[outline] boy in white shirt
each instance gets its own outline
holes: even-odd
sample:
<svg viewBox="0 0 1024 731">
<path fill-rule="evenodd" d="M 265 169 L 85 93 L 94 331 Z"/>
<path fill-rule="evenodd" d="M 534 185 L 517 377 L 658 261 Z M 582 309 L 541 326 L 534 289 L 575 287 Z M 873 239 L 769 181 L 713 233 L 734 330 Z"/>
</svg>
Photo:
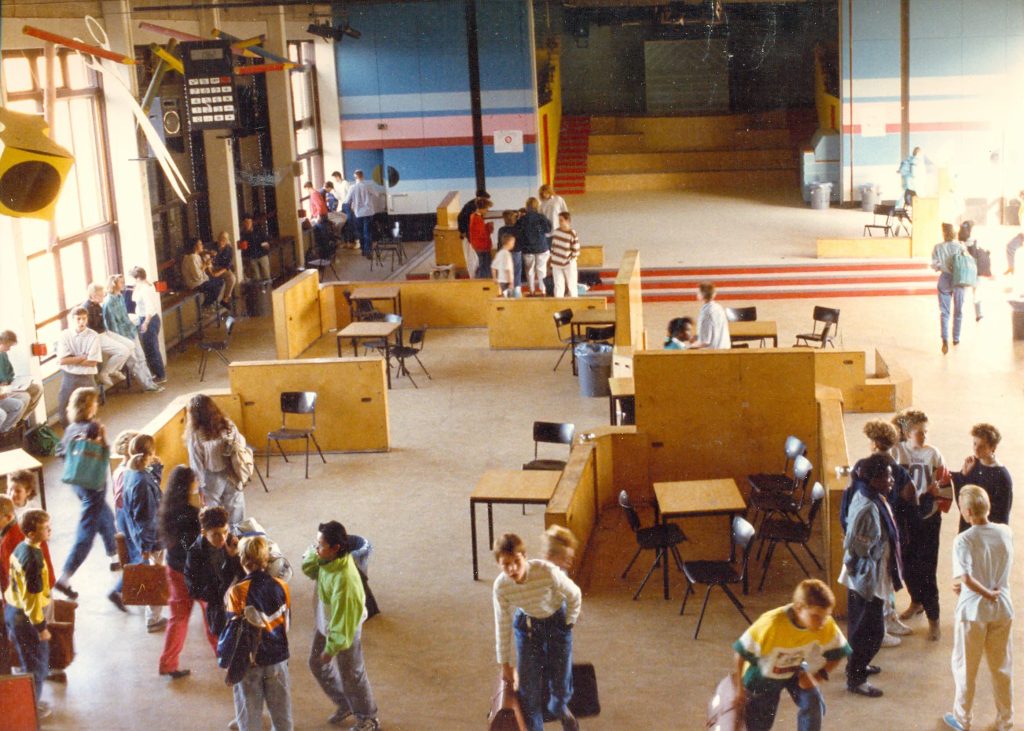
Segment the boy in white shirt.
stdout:
<svg viewBox="0 0 1024 731">
<path fill-rule="evenodd" d="M 952 728 L 964 731 L 970 730 L 976 677 L 983 654 L 986 658 L 992 678 L 994 698 L 997 710 L 996 731 L 1009 731 L 1013 726 L 1013 702 L 1011 636 L 1013 612 L 1009 582 L 1013 557 L 1012 535 L 1008 526 L 988 522 L 990 503 L 987 493 L 977 485 L 967 485 L 960 491 L 959 504 L 961 512 L 972 527 L 957 536 L 953 551 L 954 590 L 959 593 L 955 614 L 954 645 L 951 663 L 955 686 L 954 711 L 943 716 L 945 723 Z"/>
<path fill-rule="evenodd" d="M 499 284 L 502 295 L 506 297 L 513 296 L 515 283 L 514 262 L 511 252 L 515 244 L 515 236 L 509 233 L 501 234 L 499 249 L 491 263 L 491 275 Z"/>
</svg>

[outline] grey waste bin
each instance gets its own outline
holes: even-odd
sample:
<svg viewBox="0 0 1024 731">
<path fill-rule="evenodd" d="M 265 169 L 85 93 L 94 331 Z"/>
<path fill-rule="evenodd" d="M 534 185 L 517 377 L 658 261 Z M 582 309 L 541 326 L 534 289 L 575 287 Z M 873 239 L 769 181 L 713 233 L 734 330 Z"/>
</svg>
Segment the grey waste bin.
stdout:
<svg viewBox="0 0 1024 731">
<path fill-rule="evenodd" d="M 366 538 L 353 534 L 348 535 L 349 545 L 349 551 L 357 567 L 363 574 L 368 576 L 368 563 L 372 550 L 372 545 Z"/>
<path fill-rule="evenodd" d="M 1012 310 L 1012 335 L 1014 341 L 1024 341 L 1024 299 L 1008 300 Z"/>
<path fill-rule="evenodd" d="M 581 396 L 588 397 L 606 397 L 610 395 L 608 380 L 611 375 L 613 349 L 611 345 L 598 343 L 581 343 L 575 347 L 575 354 L 578 370 L 578 377 Z"/>
<path fill-rule="evenodd" d="M 267 317 L 272 315 L 272 296 L 273 284 L 272 280 L 261 280 L 257 281 L 246 281 L 243 287 L 247 315 L 251 317 Z"/>
<path fill-rule="evenodd" d="M 861 198 L 861 207 L 863 212 L 873 212 L 875 206 L 878 202 L 879 198 L 879 192 L 876 184 L 865 184 L 860 186 Z"/>
<path fill-rule="evenodd" d="M 819 182 L 809 184 L 811 205 L 812 209 L 819 210 L 828 210 L 830 203 L 832 183 L 828 182 Z"/>
</svg>

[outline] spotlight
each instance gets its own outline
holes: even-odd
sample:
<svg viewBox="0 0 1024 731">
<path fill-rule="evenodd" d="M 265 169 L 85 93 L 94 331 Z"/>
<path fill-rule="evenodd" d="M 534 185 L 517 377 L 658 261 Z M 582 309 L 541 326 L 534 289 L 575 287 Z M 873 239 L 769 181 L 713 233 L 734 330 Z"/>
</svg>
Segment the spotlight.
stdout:
<svg viewBox="0 0 1024 731">
<path fill-rule="evenodd" d="M 309 33 L 330 41 L 340 42 L 346 36 L 354 39 L 358 39 L 362 36 L 359 31 L 351 27 L 346 20 L 345 25 L 339 28 L 334 26 L 328 22 L 320 23 L 312 23 L 308 26 L 307 31 Z"/>
</svg>

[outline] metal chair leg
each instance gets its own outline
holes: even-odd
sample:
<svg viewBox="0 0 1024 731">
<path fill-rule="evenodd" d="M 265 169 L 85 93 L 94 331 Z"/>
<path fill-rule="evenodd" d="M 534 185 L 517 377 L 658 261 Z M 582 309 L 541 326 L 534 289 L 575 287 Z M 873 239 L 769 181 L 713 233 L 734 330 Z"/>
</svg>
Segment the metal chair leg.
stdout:
<svg viewBox="0 0 1024 731">
<path fill-rule="evenodd" d="M 270 477 L 270 460 L 271 444 L 271 440 L 268 435 L 265 454 L 266 456 L 266 465 L 267 477 Z"/>
<path fill-rule="evenodd" d="M 289 462 L 286 453 L 283 449 L 280 440 L 274 440 L 276 445 L 284 460 L 287 464 Z"/>
<path fill-rule="evenodd" d="M 700 613 L 694 635 L 694 639 L 698 638 L 703 619 L 711 592 L 714 586 L 713 584 L 708 586 L 702 606 L 701 613 Z"/>
<path fill-rule="evenodd" d="M 316 439 L 315 434 L 310 434 L 310 438 L 311 438 L 323 463 L 326 464 L 326 460 L 322 452 L 321 448 Z"/>
<path fill-rule="evenodd" d="M 427 370 L 418 357 L 418 355 L 413 355 L 419 365 L 423 371 L 427 376 L 429 380 L 432 380 L 432 377 Z"/>
<path fill-rule="evenodd" d="M 772 541 L 768 547 L 762 567 L 762 575 L 758 587 L 758 592 L 762 592 L 770 564 L 771 559 L 774 553 L 776 542 Z"/>
<path fill-rule="evenodd" d="M 787 550 L 792 556 L 797 563 L 808 578 L 811 578 L 811 574 L 804 565 L 793 550 L 790 544 L 787 542 L 785 545 Z"/>
<path fill-rule="evenodd" d="M 686 590 L 684 594 L 684 597 L 679 614 L 682 616 L 684 615 L 685 609 L 689 596 L 694 593 L 692 586 L 688 579 Z"/>
<path fill-rule="evenodd" d="M 563 349 L 557 362 L 555 367 L 553 368 L 553 372 L 556 372 L 565 355 L 569 350 L 570 346 L 566 345 Z"/>
<path fill-rule="evenodd" d="M 308 479 L 309 477 L 309 460 L 310 442 L 308 434 L 305 439 L 305 478 Z"/>
<path fill-rule="evenodd" d="M 633 600 L 637 600 L 647 582 L 659 566 L 665 549 L 657 549 L 657 552 L 655 560 L 637 590 L 633 596 Z"/>
<path fill-rule="evenodd" d="M 751 620 L 747 614 L 743 605 L 731 590 L 727 584 L 722 584 L 721 587 L 727 596 L 747 622 L 750 625 Z"/>
<path fill-rule="evenodd" d="M 634 555 L 621 575 L 620 579 L 621 578 L 625 579 L 627 576 L 629 571 L 635 562 L 638 557 L 639 557 L 643 550 L 642 548 L 638 548 Z"/>
</svg>

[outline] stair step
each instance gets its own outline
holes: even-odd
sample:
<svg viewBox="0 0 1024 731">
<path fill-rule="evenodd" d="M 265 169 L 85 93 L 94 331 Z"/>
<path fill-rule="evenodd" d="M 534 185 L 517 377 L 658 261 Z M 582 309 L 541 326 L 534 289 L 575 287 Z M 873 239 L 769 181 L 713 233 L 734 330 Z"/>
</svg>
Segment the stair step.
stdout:
<svg viewBox="0 0 1024 731">
<path fill-rule="evenodd" d="M 594 174 L 587 172 L 587 191 L 613 192 L 627 190 L 641 191 L 685 189 L 706 186 L 723 187 L 735 185 L 744 186 L 756 185 L 793 186 L 798 185 L 798 171 L 794 169 L 779 169 L 775 170 L 716 170 L 685 172 L 634 173 L 612 174 Z"/>
</svg>

